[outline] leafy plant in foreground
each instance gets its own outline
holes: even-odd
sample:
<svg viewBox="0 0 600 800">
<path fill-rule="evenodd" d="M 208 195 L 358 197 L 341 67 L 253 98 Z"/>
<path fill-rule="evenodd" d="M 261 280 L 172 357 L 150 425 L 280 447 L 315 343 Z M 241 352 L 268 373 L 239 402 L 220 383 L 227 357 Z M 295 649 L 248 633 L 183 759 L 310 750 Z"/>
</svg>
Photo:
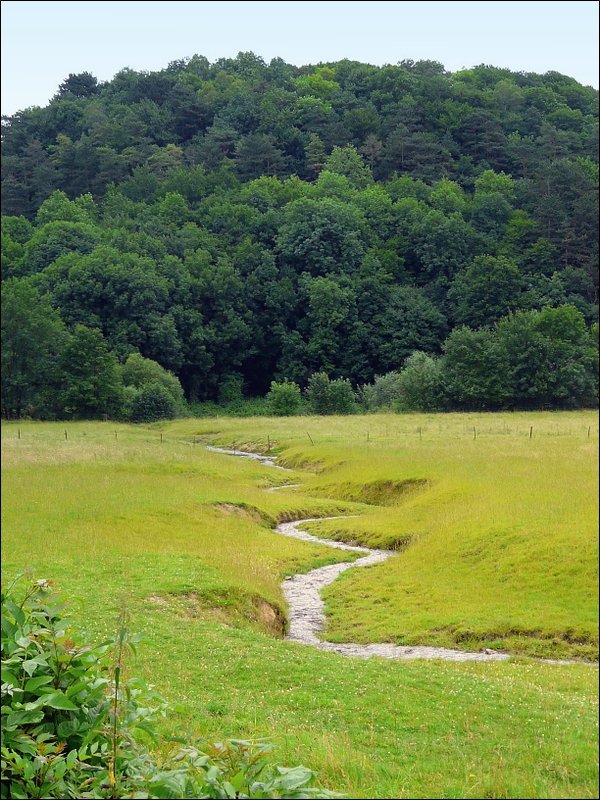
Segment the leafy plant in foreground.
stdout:
<svg viewBox="0 0 600 800">
<path fill-rule="evenodd" d="M 186 744 L 169 762 L 162 765 L 148 747 L 148 736 L 155 739 L 154 722 L 167 711 L 167 703 L 141 680 L 124 676 L 127 654 L 134 649 L 135 637 L 129 636 L 124 616 L 115 640 L 92 648 L 79 642 L 63 623 L 64 604 L 44 579 L 25 582 L 21 575 L 2 594 L 2 746 L 1 750 L 2 800 L 16 798 L 285 798 L 334 797 L 338 795 L 311 785 L 315 773 L 304 767 L 273 767 L 266 758 L 271 749 L 266 743 L 234 740 L 216 744 Z"/>
</svg>

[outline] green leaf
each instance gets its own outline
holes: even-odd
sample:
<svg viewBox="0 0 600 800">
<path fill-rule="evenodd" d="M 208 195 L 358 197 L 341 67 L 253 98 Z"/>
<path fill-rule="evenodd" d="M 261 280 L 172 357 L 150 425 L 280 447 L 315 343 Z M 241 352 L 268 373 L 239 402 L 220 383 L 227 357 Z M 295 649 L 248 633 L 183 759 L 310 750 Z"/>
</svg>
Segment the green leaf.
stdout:
<svg viewBox="0 0 600 800">
<path fill-rule="evenodd" d="M 58 725 L 57 732 L 59 737 L 63 739 L 67 739 L 79 730 L 80 726 L 77 719 L 69 719 L 62 722 Z"/>
<path fill-rule="evenodd" d="M 28 711 L 36 709 L 45 706 L 60 710 L 66 710 L 75 711 L 79 708 L 61 692 L 52 692 L 50 693 L 42 694 L 38 699 L 32 702 L 25 704 L 24 708 Z"/>
<path fill-rule="evenodd" d="M 62 779 L 67 769 L 67 764 L 65 760 L 61 758 L 58 762 L 54 761 L 54 779 L 58 780 Z"/>
<path fill-rule="evenodd" d="M 9 598 L 5 598 L 3 604 L 5 609 L 11 613 L 15 619 L 19 626 L 23 625 L 25 618 L 24 612 Z"/>
<path fill-rule="evenodd" d="M 6 722 L 7 729 L 15 728 L 21 725 L 29 724 L 41 721 L 44 716 L 43 712 L 40 710 L 21 710 L 8 715 Z"/>
<path fill-rule="evenodd" d="M 89 686 L 87 682 L 82 680 L 77 682 L 70 686 L 65 690 L 66 697 L 72 697 L 76 695 L 81 691 Z"/>
<path fill-rule="evenodd" d="M 30 796 L 26 792 L 13 781 L 11 784 L 11 794 L 10 796 L 16 800 L 26 800 Z"/>
<path fill-rule="evenodd" d="M 311 770 L 303 766 L 296 766 L 298 767 L 289 768 L 279 767 L 277 768 L 280 775 L 278 783 L 286 789 L 290 790 L 299 788 L 306 785 L 313 778 L 314 774 Z"/>
<path fill-rule="evenodd" d="M 50 695 L 45 696 L 45 704 L 55 709 L 64 710 L 70 710 L 75 711 L 79 708 L 61 692 L 57 692 Z"/>
<path fill-rule="evenodd" d="M 40 686 L 44 686 L 52 681 L 52 675 L 44 675 L 37 677 L 28 679 L 24 686 L 24 691 L 34 693 Z"/>
<path fill-rule="evenodd" d="M 32 676 L 36 669 L 40 667 L 48 667 L 46 657 L 41 655 L 31 659 L 29 659 L 23 662 L 22 666 L 24 670 L 28 675 Z"/>
<path fill-rule="evenodd" d="M 240 770 L 230 781 L 236 792 L 239 793 L 244 783 L 245 774 L 244 770 Z"/>
<path fill-rule="evenodd" d="M 38 752 L 35 740 L 31 737 L 25 734 L 20 734 L 10 738 L 10 748 L 29 755 L 35 756 Z"/>
<path fill-rule="evenodd" d="M 15 687 L 19 687 L 19 681 L 15 675 L 7 670 L 3 669 L 1 673 L 1 678 L 2 682 L 11 685 Z"/>
</svg>

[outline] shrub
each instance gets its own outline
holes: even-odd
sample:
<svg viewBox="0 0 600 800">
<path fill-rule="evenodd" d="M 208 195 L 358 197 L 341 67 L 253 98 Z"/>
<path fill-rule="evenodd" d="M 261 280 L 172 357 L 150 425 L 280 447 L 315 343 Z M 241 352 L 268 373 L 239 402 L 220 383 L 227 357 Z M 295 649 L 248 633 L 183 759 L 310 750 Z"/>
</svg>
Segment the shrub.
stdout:
<svg viewBox="0 0 600 800">
<path fill-rule="evenodd" d="M 184 747 L 169 762 L 160 766 L 143 742 L 149 735 L 154 736 L 154 722 L 168 710 L 165 701 L 138 679 L 121 680 L 125 657 L 133 641 L 123 623 L 115 641 L 93 648 L 83 645 L 64 623 L 62 601 L 50 592 L 50 583 L 44 579 L 25 582 L 18 578 L 2 596 L 2 798 L 282 798 L 337 797 L 341 796 L 312 785 L 315 774 L 305 767 L 273 767 L 267 759 L 270 748 L 263 742 L 235 741 Z"/>
<path fill-rule="evenodd" d="M 291 416 L 300 413 L 302 406 L 301 389 L 295 382 L 288 381 L 286 378 L 283 382 L 272 382 L 266 399 L 267 399 L 272 414 L 279 416 Z"/>
<path fill-rule="evenodd" d="M 309 378 L 306 395 L 311 411 L 315 414 L 323 415 L 352 413 L 355 409 L 355 395 L 349 380 L 345 379 L 338 379 L 331 381 L 324 372 L 315 373 Z"/>
<path fill-rule="evenodd" d="M 177 412 L 177 404 L 173 397 L 163 385 L 156 383 L 144 385 L 134 398 L 131 404 L 131 419 L 135 422 L 151 422 L 163 419 L 171 419 L 175 417 Z"/>
<path fill-rule="evenodd" d="M 355 409 L 355 394 L 349 379 L 337 379 L 330 382 L 329 391 L 329 402 L 331 410 L 329 413 L 342 414 L 352 413 Z"/>
<path fill-rule="evenodd" d="M 240 402 L 243 398 L 243 379 L 241 375 L 237 374 L 233 374 L 224 378 L 222 382 L 220 383 L 218 393 L 218 400 L 220 404 L 224 404 Z"/>
<path fill-rule="evenodd" d="M 465 326 L 453 330 L 443 344 L 444 354 L 441 360 L 442 378 L 445 393 L 452 407 L 467 410 L 488 410 L 506 407 L 510 404 L 511 394 L 508 356 L 491 330 L 485 328 L 475 331 Z"/>
<path fill-rule="evenodd" d="M 165 388 L 173 398 L 178 408 L 184 409 L 185 403 L 184 393 L 179 379 L 172 373 L 165 369 L 157 362 L 143 357 L 138 353 L 132 353 L 121 367 L 124 387 L 133 387 L 138 390 L 149 384 L 159 384 Z"/>
<path fill-rule="evenodd" d="M 111 797 L 103 788 L 115 788 L 114 774 L 128 775 L 125 753 L 135 745 L 135 730 L 149 721 L 152 715 L 145 701 L 141 707 L 137 700 L 146 688 L 138 681 L 130 681 L 119 686 L 117 680 L 107 677 L 105 657 L 111 647 L 108 643 L 94 649 L 84 645 L 65 628 L 62 617 L 63 604 L 58 596 L 50 594 L 50 583 L 42 579 L 31 582 L 18 597 L 22 581 L 16 581 L 2 597 L 2 798 Z M 116 711 L 132 720 L 128 730 L 120 727 Z M 156 710 L 163 704 L 159 698 Z"/>
<path fill-rule="evenodd" d="M 397 382 L 398 397 L 396 406 L 399 411 L 432 411 L 441 409 L 443 402 L 441 367 L 439 360 L 417 350 L 406 360 L 405 365 L 398 377 Z"/>
<path fill-rule="evenodd" d="M 271 411 L 266 397 L 244 398 L 236 402 L 229 403 L 226 405 L 220 405 L 213 401 L 206 401 L 191 403 L 189 407 L 191 414 L 195 417 L 217 417 L 221 416 L 232 417 L 240 417 L 271 416 Z"/>
<path fill-rule="evenodd" d="M 361 403 L 367 411 L 393 407 L 400 397 L 399 376 L 398 372 L 393 371 L 381 376 L 376 376 L 373 384 L 367 384 L 361 387 L 360 392 Z"/>
</svg>

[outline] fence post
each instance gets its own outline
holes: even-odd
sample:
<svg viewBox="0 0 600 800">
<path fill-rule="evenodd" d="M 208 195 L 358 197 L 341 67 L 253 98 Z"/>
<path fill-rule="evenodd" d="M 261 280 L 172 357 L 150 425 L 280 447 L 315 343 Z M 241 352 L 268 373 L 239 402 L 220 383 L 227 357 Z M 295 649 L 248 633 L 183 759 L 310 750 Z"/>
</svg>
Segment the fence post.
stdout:
<svg viewBox="0 0 600 800">
<path fill-rule="evenodd" d="M 19 427 L 18 432 L 18 439 L 21 439 L 21 431 Z M 589 439 L 589 435 L 588 433 L 588 437 Z"/>
<path fill-rule="evenodd" d="M 311 436 L 310 433 L 307 432 L 307 435 L 312 445 L 314 445 L 314 441 L 313 441 Z"/>
<path fill-rule="evenodd" d="M 162 444 L 163 440 L 163 435 L 161 432 L 160 437 L 160 441 Z"/>
<path fill-rule="evenodd" d="M 476 427 L 473 427 L 473 439 L 475 440 L 477 438 L 477 434 Z"/>
<path fill-rule="evenodd" d="M 533 426 L 530 426 L 529 434 L 529 438 L 531 439 L 533 435 Z"/>
<path fill-rule="evenodd" d="M 64 435 L 66 441 L 68 438 L 68 434 L 66 429 L 65 428 Z"/>
</svg>

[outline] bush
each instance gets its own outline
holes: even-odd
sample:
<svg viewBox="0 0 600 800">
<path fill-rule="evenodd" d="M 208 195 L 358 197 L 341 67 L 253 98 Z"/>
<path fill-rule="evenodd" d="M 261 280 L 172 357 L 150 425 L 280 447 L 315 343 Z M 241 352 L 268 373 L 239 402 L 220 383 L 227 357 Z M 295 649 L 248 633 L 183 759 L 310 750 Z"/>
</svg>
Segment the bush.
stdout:
<svg viewBox="0 0 600 800">
<path fill-rule="evenodd" d="M 282 382 L 272 382 L 266 398 L 268 402 L 272 414 L 278 416 L 290 416 L 299 414 L 302 408 L 302 400 L 300 387 L 295 383 L 286 379 Z"/>
<path fill-rule="evenodd" d="M 361 387 L 360 392 L 360 396 L 361 402 L 365 410 L 369 411 L 381 409 L 391 409 L 400 397 L 399 372 L 392 371 L 382 376 L 376 376 L 373 384 L 367 384 Z"/>
<path fill-rule="evenodd" d="M 323 415 L 352 413 L 355 409 L 355 395 L 349 380 L 345 379 L 338 379 L 331 381 L 325 373 L 321 372 L 312 374 L 309 380 L 306 395 L 311 411 L 315 414 Z"/>
<path fill-rule="evenodd" d="M 443 404 L 442 377 L 439 359 L 434 358 L 423 352 L 416 351 L 406 360 L 405 365 L 397 380 L 398 397 L 396 408 L 401 411 L 430 411 L 439 410 Z"/>
<path fill-rule="evenodd" d="M 157 362 L 143 357 L 138 353 L 133 353 L 127 359 L 121 368 L 124 387 L 133 387 L 139 390 L 149 384 L 159 384 L 168 391 L 173 398 L 178 409 L 183 409 L 185 405 L 185 399 L 183 389 L 179 380 L 174 374 L 165 369 Z"/>
<path fill-rule="evenodd" d="M 213 401 L 206 401 L 191 403 L 189 407 L 193 417 L 240 417 L 271 416 L 271 411 L 268 403 L 266 397 L 254 398 L 244 398 L 236 402 L 229 403 L 226 405 L 220 405 Z"/>
<path fill-rule="evenodd" d="M 171 419 L 175 417 L 177 413 L 177 404 L 173 397 L 165 387 L 157 383 L 144 385 L 134 398 L 131 404 L 131 419 L 135 422 L 151 422 L 163 419 Z"/>
<path fill-rule="evenodd" d="M 218 393 L 218 400 L 220 404 L 239 403 L 243 398 L 243 379 L 241 375 L 237 374 L 233 374 L 223 379 L 219 386 Z"/>
<path fill-rule="evenodd" d="M 126 784 L 132 764 L 130 754 L 135 752 L 135 733 L 160 712 L 165 703 L 138 681 L 129 681 L 120 686 L 116 670 L 112 680 L 107 674 L 105 658 L 110 648 L 108 643 L 94 649 L 83 645 L 63 624 L 63 604 L 57 596 L 51 594 L 49 581 L 41 579 L 30 583 L 17 595 L 23 581 L 17 580 L 2 597 L 2 743 L 2 798 L 115 797 L 102 789 L 115 787 L 114 775 L 122 775 Z M 128 729 L 119 724 L 125 716 L 132 721 Z M 124 650 L 124 636 L 121 636 L 120 656 Z M 138 704 L 139 695 L 145 695 L 143 705 Z M 148 707 L 148 701 L 156 706 L 152 712 Z"/>
<path fill-rule="evenodd" d="M 154 722 L 168 710 L 165 701 L 138 679 L 121 680 L 125 658 L 133 641 L 123 623 L 114 642 L 93 648 L 83 645 L 64 623 L 62 601 L 51 593 L 48 580 L 24 581 L 21 576 L 2 595 L 2 798 L 260 798 L 337 797 L 341 796 L 313 786 L 314 772 L 304 767 L 285 768 L 272 766 L 266 757 L 270 749 L 267 744 L 240 741 L 184 747 L 167 764 L 159 766 L 143 741 L 154 734 Z"/>
</svg>

